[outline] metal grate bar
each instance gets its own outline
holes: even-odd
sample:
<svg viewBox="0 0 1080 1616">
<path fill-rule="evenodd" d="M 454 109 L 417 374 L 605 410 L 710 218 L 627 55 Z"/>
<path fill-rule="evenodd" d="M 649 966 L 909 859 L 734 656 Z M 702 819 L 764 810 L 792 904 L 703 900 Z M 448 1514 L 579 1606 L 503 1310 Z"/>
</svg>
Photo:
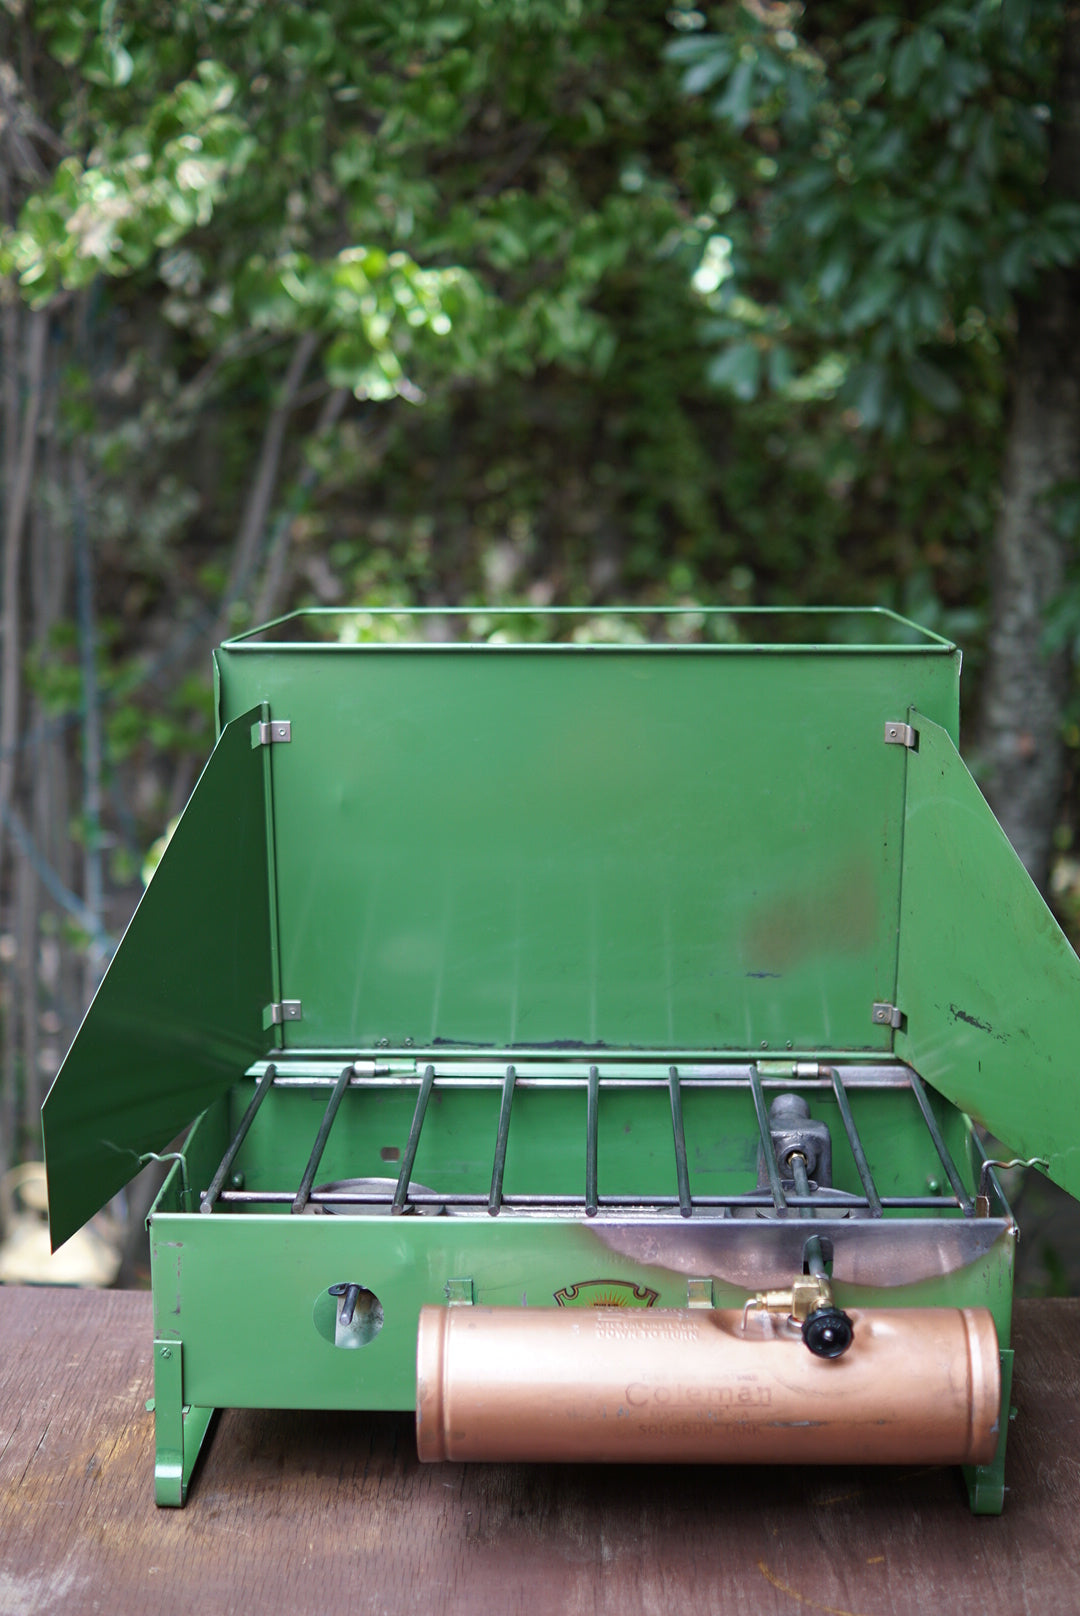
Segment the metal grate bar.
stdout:
<svg viewBox="0 0 1080 1616">
<path fill-rule="evenodd" d="M 831 1071 L 834 1092 L 849 1144 L 864 1191 L 873 1216 L 879 1218 L 882 1214 L 882 1204 L 854 1120 L 849 1100 L 843 1085 L 838 1069 L 834 1067 Z"/>
<path fill-rule="evenodd" d="M 359 1090 L 414 1088 L 418 1080 L 416 1068 L 392 1073 L 386 1066 L 371 1072 L 369 1063 L 357 1062 L 351 1086 Z M 729 1090 L 747 1088 L 748 1079 L 745 1072 L 736 1076 L 679 1062 L 681 1089 Z M 887 1091 L 908 1088 L 906 1068 L 897 1067 L 886 1071 L 846 1068 L 845 1090 Z M 501 1088 L 505 1072 L 505 1062 L 501 1062 L 498 1071 L 458 1071 L 445 1064 L 436 1064 L 436 1080 L 440 1088 Z M 548 1072 L 538 1075 L 517 1063 L 517 1089 L 579 1089 L 587 1080 L 586 1074 Z M 632 1076 L 616 1066 L 609 1072 L 606 1066 L 602 1076 L 606 1090 L 635 1091 L 667 1087 L 667 1076 Z M 296 1072 L 279 1065 L 275 1088 L 332 1089 L 337 1073 Z M 766 1073 L 761 1080 L 764 1091 L 800 1091 L 831 1090 L 829 1077 L 775 1076 Z M 264 1069 L 260 1062 L 245 1075 L 256 1081 Z"/>
<path fill-rule="evenodd" d="M 973 1216 L 974 1205 L 964 1188 L 958 1169 L 949 1152 L 933 1112 L 922 1081 L 913 1069 L 909 1073 L 910 1085 L 949 1181 L 957 1202 L 966 1216 Z"/>
<path fill-rule="evenodd" d="M 489 1197 L 484 1193 L 419 1191 L 409 1196 L 410 1206 L 439 1208 L 454 1207 L 486 1209 Z M 810 1208 L 827 1217 L 831 1212 L 843 1217 L 852 1210 L 869 1208 L 865 1198 L 852 1195 L 839 1202 L 823 1202 L 820 1191 L 803 1196 L 787 1193 L 785 1203 L 788 1208 Z M 313 1191 L 309 1203 L 332 1206 L 385 1207 L 391 1201 L 388 1192 Z M 503 1195 L 501 1208 L 547 1209 L 580 1208 L 586 1203 L 581 1195 Z M 771 1195 L 764 1191 L 726 1196 L 695 1195 L 694 1210 L 746 1207 L 767 1208 L 774 1205 Z M 609 1196 L 598 1197 L 598 1208 L 607 1210 L 679 1209 L 678 1196 L 659 1195 L 643 1197 Z M 289 1204 L 293 1198 L 291 1192 L 223 1190 L 218 1198 L 221 1204 L 250 1205 Z M 906 1197 L 882 1197 L 884 1210 L 953 1210 L 956 1204 L 951 1198 L 929 1195 Z"/>
<path fill-rule="evenodd" d="M 401 1214 L 408 1199 L 408 1189 L 419 1141 L 434 1080 L 434 1065 L 428 1064 L 425 1068 L 419 1090 L 405 1150 L 391 1206 L 392 1213 Z"/>
<path fill-rule="evenodd" d="M 236 1157 L 249 1131 L 257 1112 L 274 1081 L 277 1069 L 271 1063 L 263 1075 L 251 1100 L 212 1180 L 209 1188 L 201 1200 L 200 1211 L 207 1214 L 211 1213 L 234 1163 Z"/>
<path fill-rule="evenodd" d="M 692 1215 L 693 1207 L 689 1184 L 686 1145 L 683 1118 L 680 1081 L 677 1067 L 672 1065 L 669 1069 L 669 1088 L 680 1212 L 683 1217 L 688 1218 Z"/>
<path fill-rule="evenodd" d="M 772 1202 L 778 1212 L 784 1211 L 788 1204 L 781 1181 L 764 1099 L 760 1076 L 753 1065 L 749 1073 L 749 1081 L 752 1092 L 759 1133 L 769 1179 Z"/>
<path fill-rule="evenodd" d="M 516 1077 L 515 1066 L 508 1065 L 503 1084 L 491 1185 L 488 1202 L 488 1210 L 491 1216 L 497 1216 L 501 1206 L 506 1152 Z"/>
<path fill-rule="evenodd" d="M 586 1150 L 586 1179 L 585 1210 L 587 1218 L 595 1216 L 598 1209 L 597 1170 L 598 1142 L 598 1101 L 599 1079 L 598 1068 L 594 1065 L 589 1068 L 587 1088 Z"/>
<path fill-rule="evenodd" d="M 297 1214 L 302 1213 L 309 1200 L 315 1177 L 338 1110 L 351 1077 L 353 1069 L 351 1063 L 344 1067 L 333 1090 L 322 1119 L 316 1139 L 299 1187 L 292 1203 L 292 1213 Z"/>
</svg>

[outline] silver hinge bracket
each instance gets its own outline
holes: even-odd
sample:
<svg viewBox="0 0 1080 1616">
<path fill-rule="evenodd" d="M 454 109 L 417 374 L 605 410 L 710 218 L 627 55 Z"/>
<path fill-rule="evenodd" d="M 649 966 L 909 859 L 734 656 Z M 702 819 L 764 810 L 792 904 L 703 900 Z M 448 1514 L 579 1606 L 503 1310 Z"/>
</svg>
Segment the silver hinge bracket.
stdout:
<svg viewBox="0 0 1080 1616">
<path fill-rule="evenodd" d="M 287 743 L 291 742 L 291 720 L 272 720 L 270 721 L 259 721 L 252 725 L 251 734 L 251 743 L 253 748 L 264 745 Z"/>
<path fill-rule="evenodd" d="M 872 1007 L 872 1020 L 875 1025 L 888 1026 L 897 1030 L 903 1029 L 904 1017 L 900 1009 L 891 1003 L 885 1002 L 875 1002 Z"/>
<path fill-rule="evenodd" d="M 896 721 L 886 721 L 884 729 L 884 739 L 886 744 L 901 745 L 910 749 L 917 749 L 918 739 L 918 732 L 914 727 L 907 723 Z"/>
<path fill-rule="evenodd" d="M 302 1019 L 302 1005 L 300 1000 L 284 1000 L 280 1002 L 270 1003 L 264 1007 L 262 1018 L 264 1030 L 276 1025 L 286 1022 L 298 1021 Z"/>
</svg>

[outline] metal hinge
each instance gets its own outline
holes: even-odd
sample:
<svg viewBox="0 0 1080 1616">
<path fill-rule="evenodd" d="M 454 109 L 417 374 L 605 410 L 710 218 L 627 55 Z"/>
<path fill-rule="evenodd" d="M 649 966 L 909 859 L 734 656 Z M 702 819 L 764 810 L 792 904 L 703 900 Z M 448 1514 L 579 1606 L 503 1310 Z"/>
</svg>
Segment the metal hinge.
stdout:
<svg viewBox="0 0 1080 1616">
<path fill-rule="evenodd" d="M 918 742 L 918 731 L 909 724 L 897 721 L 886 721 L 884 729 L 884 739 L 887 744 L 901 745 L 911 749 L 916 749 Z"/>
<path fill-rule="evenodd" d="M 253 748 L 263 745 L 291 742 L 291 720 L 273 720 L 271 721 L 259 721 L 252 725 L 251 734 L 251 743 Z"/>
<path fill-rule="evenodd" d="M 875 1025 L 886 1025 L 898 1030 L 903 1027 L 904 1017 L 900 1009 L 891 1003 L 885 1002 L 875 1002 L 872 1007 L 872 1020 Z"/>
<path fill-rule="evenodd" d="M 267 1004 L 263 1010 L 263 1029 L 289 1021 L 299 1021 L 302 1017 L 302 1006 L 300 1000 L 286 1000 Z"/>
</svg>

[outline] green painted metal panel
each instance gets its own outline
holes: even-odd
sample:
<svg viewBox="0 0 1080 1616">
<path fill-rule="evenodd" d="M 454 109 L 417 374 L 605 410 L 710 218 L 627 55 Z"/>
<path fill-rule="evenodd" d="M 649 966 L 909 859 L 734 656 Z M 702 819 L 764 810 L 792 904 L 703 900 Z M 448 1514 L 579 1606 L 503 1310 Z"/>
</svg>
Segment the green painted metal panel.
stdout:
<svg viewBox="0 0 1080 1616">
<path fill-rule="evenodd" d="M 261 1015 L 271 996 L 268 866 L 263 748 L 252 750 L 250 726 L 260 715 L 257 709 L 231 722 L 220 738 L 46 1100 L 43 1116 L 53 1246 L 61 1244 L 134 1175 L 145 1152 L 162 1149 L 267 1046 Z"/>
<path fill-rule="evenodd" d="M 389 1218 L 172 1214 L 155 1212 L 151 1221 L 156 1337 L 183 1342 L 183 1401 L 205 1406 L 406 1409 L 415 1405 L 416 1324 L 421 1305 L 445 1304 L 451 1279 L 471 1279 L 480 1305 L 552 1307 L 560 1290 L 597 1280 L 643 1286 L 655 1292 L 657 1307 L 686 1307 L 688 1274 L 714 1274 L 715 1305 L 741 1307 L 752 1289 L 723 1278 L 722 1232 L 680 1229 L 665 1249 L 679 1245 L 677 1263 L 642 1260 L 613 1248 L 613 1238 L 602 1224 L 563 1218 Z M 1013 1242 L 1002 1236 L 970 1262 L 912 1284 L 894 1284 L 884 1261 L 881 1280 L 863 1284 L 837 1281 L 837 1299 L 842 1306 L 988 1306 L 994 1311 L 1003 1342 L 1007 1342 Z M 319 1307 L 331 1284 L 361 1283 L 378 1297 L 385 1317 L 381 1331 L 359 1350 L 339 1350 L 318 1329 Z M 765 1262 L 766 1230 L 754 1232 Z"/>
<path fill-rule="evenodd" d="M 918 750 L 908 754 L 898 986 L 898 1001 L 907 1025 L 896 1037 L 896 1051 L 956 1105 L 982 1123 L 1019 1155 L 1046 1159 L 1050 1177 L 1074 1195 L 1080 1195 L 1080 962 L 1038 893 L 944 730 L 918 711 L 909 719 L 919 732 Z"/>
<path fill-rule="evenodd" d="M 286 1046 L 362 1049 L 380 1045 L 555 1046 L 699 1050 L 888 1050 L 890 1031 L 872 1025 L 871 1006 L 895 993 L 904 752 L 884 743 L 884 725 L 916 703 L 956 733 L 959 653 L 930 636 L 890 647 L 276 644 L 268 631 L 217 652 L 223 719 L 261 700 L 293 726 L 291 744 L 272 747 L 282 997 L 301 999 L 303 1022 L 286 1028 Z"/>
</svg>

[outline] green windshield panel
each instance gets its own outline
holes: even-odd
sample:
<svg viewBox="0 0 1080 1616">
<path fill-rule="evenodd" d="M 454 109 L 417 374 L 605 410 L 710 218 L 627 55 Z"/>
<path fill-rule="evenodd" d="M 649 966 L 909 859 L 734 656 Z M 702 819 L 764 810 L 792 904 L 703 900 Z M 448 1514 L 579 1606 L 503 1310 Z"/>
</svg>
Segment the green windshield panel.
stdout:
<svg viewBox="0 0 1080 1616">
<path fill-rule="evenodd" d="M 53 1248 L 68 1238 L 137 1172 L 147 1152 L 160 1151 L 268 1045 L 262 1011 L 272 1001 L 264 747 L 252 748 L 251 728 L 261 715 L 257 708 L 226 726 L 47 1097 L 43 1114 Z"/>
<path fill-rule="evenodd" d="M 918 749 L 908 753 L 897 1003 L 906 1020 L 895 1047 L 941 1093 L 988 1128 L 1017 1155 L 1047 1161 L 1049 1176 L 1075 1196 L 1080 1194 L 1080 962 L 1044 903 L 944 730 L 917 711 L 909 719 L 918 732 Z"/>
</svg>

